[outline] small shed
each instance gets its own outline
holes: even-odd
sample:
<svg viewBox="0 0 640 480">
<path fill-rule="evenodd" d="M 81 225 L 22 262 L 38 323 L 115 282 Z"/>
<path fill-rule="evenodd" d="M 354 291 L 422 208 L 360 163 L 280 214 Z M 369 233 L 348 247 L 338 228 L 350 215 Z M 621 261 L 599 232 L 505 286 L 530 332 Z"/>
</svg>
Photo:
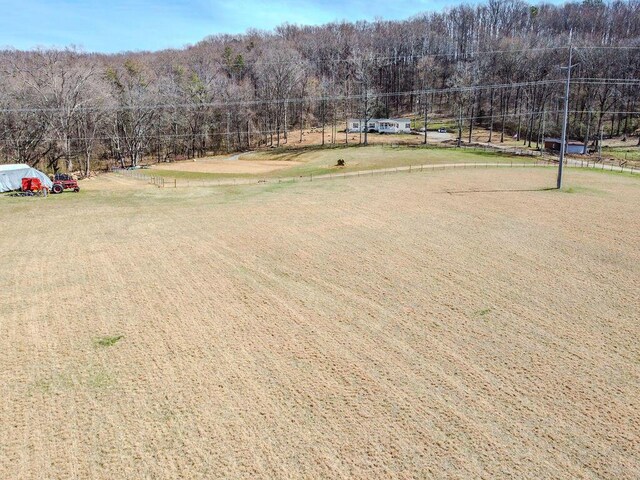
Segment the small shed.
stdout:
<svg viewBox="0 0 640 480">
<path fill-rule="evenodd" d="M 46 174 L 25 164 L 7 164 L 5 165 L 0 165 L 0 192 L 4 192 L 16 190 L 20 190 L 22 187 L 22 178 L 37 178 L 41 181 L 42 185 L 49 189 L 52 189 L 52 182 Z"/>
<path fill-rule="evenodd" d="M 573 141 L 570 140 L 566 142 L 566 154 L 581 154 L 585 153 L 585 145 L 583 142 Z M 544 138 L 544 146 L 545 150 L 554 151 L 559 152 L 561 147 L 561 139 L 555 138 Z"/>
</svg>

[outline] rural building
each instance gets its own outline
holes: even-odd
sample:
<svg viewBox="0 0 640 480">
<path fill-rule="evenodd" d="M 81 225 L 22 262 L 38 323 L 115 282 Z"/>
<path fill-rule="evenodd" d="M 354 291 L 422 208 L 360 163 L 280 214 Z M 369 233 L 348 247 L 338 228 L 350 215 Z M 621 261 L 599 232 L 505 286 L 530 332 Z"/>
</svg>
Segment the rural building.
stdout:
<svg viewBox="0 0 640 480">
<path fill-rule="evenodd" d="M 384 119 L 376 119 L 372 118 L 367 123 L 367 128 L 368 132 L 383 133 L 410 133 L 411 129 L 411 124 L 410 119 L 406 118 Z M 347 131 L 350 133 L 364 131 L 364 122 L 360 119 L 350 118 L 347 122 Z"/>
<path fill-rule="evenodd" d="M 0 165 L 0 192 L 4 192 L 16 190 L 20 190 L 22 187 L 22 178 L 37 178 L 41 181 L 42 185 L 49 189 L 52 189 L 52 181 L 44 173 L 25 164 L 8 164 L 6 165 Z"/>
<path fill-rule="evenodd" d="M 568 141 L 566 145 L 566 153 L 571 154 L 583 154 L 585 151 L 585 144 L 581 142 L 573 141 Z M 561 147 L 561 139 L 553 138 L 544 138 L 544 149 L 550 151 L 555 151 L 559 152 Z"/>
</svg>

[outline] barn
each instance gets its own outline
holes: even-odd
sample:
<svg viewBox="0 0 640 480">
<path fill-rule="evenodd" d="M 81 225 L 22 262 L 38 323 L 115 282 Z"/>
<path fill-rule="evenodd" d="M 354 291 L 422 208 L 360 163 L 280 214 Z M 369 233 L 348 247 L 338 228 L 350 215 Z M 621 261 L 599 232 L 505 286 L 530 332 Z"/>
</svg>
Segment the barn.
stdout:
<svg viewBox="0 0 640 480">
<path fill-rule="evenodd" d="M 44 173 L 25 164 L 8 164 L 6 165 L 0 165 L 0 192 L 5 192 L 15 190 L 20 190 L 22 186 L 22 178 L 38 178 L 43 183 L 41 184 L 51 190 L 52 186 L 52 182 Z"/>
<path fill-rule="evenodd" d="M 585 144 L 581 142 L 568 140 L 566 144 L 566 154 L 585 154 Z M 544 138 L 544 146 L 545 150 L 551 151 L 555 151 L 559 152 L 561 145 L 561 139 L 555 138 Z"/>
</svg>

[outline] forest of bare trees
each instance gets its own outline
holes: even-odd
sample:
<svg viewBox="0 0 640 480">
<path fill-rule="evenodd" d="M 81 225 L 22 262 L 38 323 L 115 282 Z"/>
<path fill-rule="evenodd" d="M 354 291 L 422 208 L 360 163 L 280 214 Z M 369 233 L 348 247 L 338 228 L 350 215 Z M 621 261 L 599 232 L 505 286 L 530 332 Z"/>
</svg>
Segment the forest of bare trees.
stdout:
<svg viewBox="0 0 640 480">
<path fill-rule="evenodd" d="M 556 6 L 547 4 L 531 5 L 518 0 L 491 0 L 479 6 L 458 6 L 443 13 L 424 14 L 404 21 L 338 23 L 316 26 L 281 25 L 272 32 L 250 31 L 243 35 L 215 35 L 184 49 L 109 55 L 86 53 L 76 50 L 0 51 L 0 162 L 23 162 L 50 171 L 79 170 L 86 175 L 98 161 L 133 167 L 145 157 L 159 162 L 288 143 L 292 130 L 317 126 L 334 142 L 347 117 L 427 115 L 433 112 L 453 117 L 469 135 L 478 124 L 490 130 L 490 142 L 500 143 L 509 134 L 535 147 L 545 135 L 558 135 L 561 128 L 564 72 L 560 68 L 568 63 L 568 32 L 573 29 L 573 79 L 570 98 L 569 133 L 572 138 L 596 140 L 600 134 L 624 136 L 639 144 L 640 94 L 640 0 L 605 2 L 593 0 Z"/>
</svg>

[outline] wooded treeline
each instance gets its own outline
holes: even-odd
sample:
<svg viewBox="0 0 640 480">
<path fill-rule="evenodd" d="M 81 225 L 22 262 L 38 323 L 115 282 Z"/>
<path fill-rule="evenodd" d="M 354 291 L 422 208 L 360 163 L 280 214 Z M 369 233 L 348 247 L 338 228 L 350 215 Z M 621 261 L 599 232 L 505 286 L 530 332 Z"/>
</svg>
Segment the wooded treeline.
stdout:
<svg viewBox="0 0 640 480">
<path fill-rule="evenodd" d="M 292 129 L 318 127 L 335 143 L 347 117 L 361 118 L 434 114 L 451 116 L 469 133 L 478 124 L 491 129 L 491 142 L 501 142 L 505 135 L 516 135 L 533 147 L 544 135 L 559 135 L 565 73 L 559 69 L 568 62 L 568 32 L 573 29 L 574 62 L 569 131 L 572 138 L 595 140 L 600 135 L 633 135 L 639 127 L 640 31 L 640 0 L 531 5 L 517 0 L 491 1 L 477 6 L 459 6 L 442 13 L 428 13 L 403 21 L 336 23 L 310 27 L 283 25 L 271 32 L 249 31 L 243 35 L 215 35 L 184 49 L 109 55 L 84 53 L 77 50 L 0 51 L 0 162 L 22 162 L 51 171 L 79 169 L 88 173 L 96 159 L 109 160 L 121 165 L 137 165 L 145 156 L 160 161 L 287 143 Z"/>
</svg>

